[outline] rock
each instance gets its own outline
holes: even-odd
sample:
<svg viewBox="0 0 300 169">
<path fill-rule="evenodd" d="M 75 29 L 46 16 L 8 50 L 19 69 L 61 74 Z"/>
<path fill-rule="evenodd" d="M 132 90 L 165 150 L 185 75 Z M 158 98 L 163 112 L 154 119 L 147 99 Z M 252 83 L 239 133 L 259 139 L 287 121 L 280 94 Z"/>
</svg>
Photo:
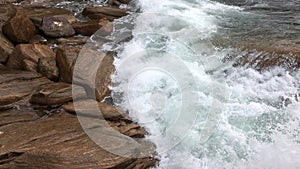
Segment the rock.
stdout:
<svg viewBox="0 0 300 169">
<path fill-rule="evenodd" d="M 0 32 L 0 63 L 6 63 L 8 58 L 12 53 L 14 49 L 14 45 Z"/>
<path fill-rule="evenodd" d="M 18 1 L 16 0 L 0 0 L 0 4 L 4 4 L 15 3 Z"/>
<path fill-rule="evenodd" d="M 0 63 L 0 70 L 6 70 L 7 69 L 5 65 L 4 67 L 4 65 Z"/>
<path fill-rule="evenodd" d="M 88 93 L 94 93 L 88 97 L 93 98 L 95 94 L 97 101 L 102 101 L 106 97 L 110 95 L 110 91 L 109 86 L 111 83 L 111 75 L 114 73 L 115 69 L 113 64 L 115 53 L 113 52 L 104 53 L 94 49 L 91 47 L 86 46 L 82 50 L 82 56 L 77 59 L 76 67 L 76 71 L 73 72 L 73 82 L 80 85 L 85 86 Z"/>
<path fill-rule="evenodd" d="M 0 113 L 0 131 L 3 133 L 0 138 L 1 149 L 0 150 L 1 168 L 79 168 L 102 169 L 107 169 L 111 168 L 118 169 L 144 169 L 155 166 L 158 162 L 154 158 L 148 157 L 137 159 L 118 156 L 104 149 L 93 142 L 84 132 L 76 116 L 65 113 L 58 113 L 51 115 L 47 118 L 37 118 L 36 112 L 29 110 L 12 110 Z M 126 150 L 129 146 L 126 140 L 121 137 L 113 137 L 104 126 L 105 122 L 104 120 L 99 120 L 99 125 L 93 128 L 103 131 L 98 134 L 101 139 L 110 144 L 110 147 L 116 150 Z M 140 144 L 140 150 L 148 149 L 145 144 Z M 135 153 L 134 150 L 128 150 L 127 153 Z"/>
<path fill-rule="evenodd" d="M 72 83 L 73 71 L 75 63 L 79 54 L 81 50 L 81 48 L 70 46 L 62 46 L 58 48 L 56 52 L 56 59 L 60 74 L 60 80 L 67 83 Z"/>
<path fill-rule="evenodd" d="M 59 82 L 57 83 L 52 83 L 46 84 L 39 86 L 37 90 L 32 96 L 30 100 L 30 103 L 39 105 L 46 106 L 54 107 L 62 105 L 68 102 L 73 100 L 72 89 L 72 85 L 65 83 Z M 84 98 L 86 95 L 84 89 L 78 86 L 73 85 L 73 89 L 77 91 L 77 98 L 82 97 Z"/>
<path fill-rule="evenodd" d="M 7 67 L 15 69 L 21 69 L 36 72 L 38 71 L 37 66 L 39 58 L 44 57 L 50 57 L 55 58 L 55 53 L 51 50 L 49 46 L 45 45 L 35 44 L 19 44 L 21 45 L 17 45 L 7 63 Z"/>
<path fill-rule="evenodd" d="M 120 120 L 128 122 L 132 122 L 131 118 L 124 112 L 120 109 L 113 106 L 108 105 L 104 103 L 98 102 L 94 100 L 82 100 L 80 101 L 76 101 L 73 105 L 73 103 L 69 103 L 62 106 L 64 110 L 65 110 L 71 113 L 76 113 L 77 110 L 78 115 L 79 114 L 82 112 L 86 112 L 93 109 L 90 107 L 94 107 L 92 105 L 96 103 L 98 106 L 100 112 L 101 112 L 104 119 L 114 121 L 120 121 Z M 76 105 L 76 112 L 75 109 L 74 104 Z"/>
<path fill-rule="evenodd" d="M 8 21 L 14 16 L 15 16 L 16 12 L 17 11 L 13 5 L 0 5 L 0 32 L 2 32 L 2 28 L 4 24 Z"/>
<path fill-rule="evenodd" d="M 37 27 L 41 27 L 42 26 L 42 22 L 44 17 L 51 17 L 62 18 L 66 19 L 69 23 L 73 23 L 76 22 L 76 19 L 72 12 L 68 11 L 68 10 L 60 8 L 56 8 L 34 7 L 28 7 L 22 8 L 24 7 L 19 7 L 18 10 L 20 12 L 27 15 Z"/>
<path fill-rule="evenodd" d="M 52 16 L 47 16 L 43 18 L 41 29 L 43 31 L 45 35 L 52 37 L 66 37 L 73 36 L 75 33 L 75 31 L 72 26 L 68 21 L 68 20 L 62 17 Z"/>
<path fill-rule="evenodd" d="M 84 9 L 82 14 L 87 17 L 91 19 L 101 19 L 105 18 L 111 21 L 113 21 L 113 20 L 121 17 L 126 16 L 128 11 L 126 10 L 121 9 L 113 7 L 107 7 L 101 6 L 103 7 L 98 6 L 94 6 L 92 7 L 87 7 Z"/>
<path fill-rule="evenodd" d="M 1 70 L 0 73 L 0 109 L 8 109 L 12 107 L 25 99 L 31 95 L 36 88 L 40 85 L 45 84 L 50 82 L 46 77 L 45 79 L 42 75 L 32 72 L 27 72 L 23 71 L 11 70 L 5 69 L 7 70 Z"/>
<path fill-rule="evenodd" d="M 34 25 L 30 19 L 25 15 L 20 13 L 16 13 L 16 15 L 10 20 L 5 24 L 3 25 L 2 29 L 7 38 L 14 42 L 19 43 L 24 43 L 29 42 L 29 41 L 36 33 L 36 29 Z"/>
<path fill-rule="evenodd" d="M 36 35 L 32 37 L 29 41 L 29 43 L 34 44 L 47 44 L 47 39 L 40 35 Z"/>
<path fill-rule="evenodd" d="M 52 57 L 43 57 L 39 59 L 38 64 L 38 72 L 45 76 L 46 77 L 51 80 L 57 80 L 59 75 L 59 71 L 56 65 L 56 59 Z"/>
<path fill-rule="evenodd" d="M 79 36 L 81 37 L 72 37 L 64 38 L 60 38 L 53 40 L 52 44 L 53 43 L 60 45 L 83 45 L 88 41 L 89 37 L 83 36 Z"/>
<path fill-rule="evenodd" d="M 99 20 L 93 20 L 85 22 L 79 22 L 72 24 L 73 28 L 75 29 L 76 33 L 88 36 L 90 36 L 92 35 L 101 28 L 104 28 L 100 30 L 103 31 L 107 32 L 107 34 L 112 32 L 113 28 L 112 24 L 106 19 L 101 19 Z M 108 25 L 109 24 L 111 25 Z M 104 27 L 105 26 L 107 27 Z"/>
</svg>

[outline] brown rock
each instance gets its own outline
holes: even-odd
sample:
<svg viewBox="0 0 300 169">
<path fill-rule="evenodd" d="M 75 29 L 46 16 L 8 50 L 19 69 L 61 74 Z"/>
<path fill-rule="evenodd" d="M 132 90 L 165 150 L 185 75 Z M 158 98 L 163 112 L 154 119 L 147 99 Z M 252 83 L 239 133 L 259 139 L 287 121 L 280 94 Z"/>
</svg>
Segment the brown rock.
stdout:
<svg viewBox="0 0 300 169">
<path fill-rule="evenodd" d="M 119 18 L 125 16 L 126 16 L 128 11 L 126 10 L 121 9 L 113 7 L 99 7 L 93 6 L 95 7 L 86 7 L 83 11 L 83 15 L 91 19 L 101 19 L 105 18 L 111 21 L 112 21 L 117 18 Z"/>
<path fill-rule="evenodd" d="M 10 108 L 14 105 L 25 99 L 26 99 L 26 97 L 31 95 L 33 92 L 39 85 L 49 83 L 50 81 L 46 78 L 42 77 L 42 75 L 32 72 L 28 72 L 12 70 L 6 70 L 1 70 L 0 73 L 0 109 L 6 109 Z"/>
<path fill-rule="evenodd" d="M 150 157 L 141 159 L 127 158 L 113 154 L 94 143 L 84 132 L 76 116 L 65 113 L 61 113 L 55 114 L 47 118 L 36 120 L 36 113 L 28 110 L 24 111 L 10 110 L 0 114 L 0 131 L 4 133 L 0 137 L 1 148 L 0 153 L 2 168 L 76 168 L 105 169 L 119 168 L 122 169 L 145 169 L 154 166 L 158 161 Z M 110 144 L 110 147 L 119 150 L 128 149 L 129 146 L 126 140 L 121 137 L 112 137 L 108 129 L 104 127 L 105 120 L 99 120 L 99 124 L 95 128 L 103 132 L 98 133 L 100 138 Z M 140 150 L 147 149 L 148 148 L 141 144 Z M 135 153 L 136 149 L 130 150 L 127 153 Z"/>
<path fill-rule="evenodd" d="M 44 57 L 50 57 L 55 58 L 55 53 L 51 50 L 49 46 L 45 45 L 33 44 L 19 44 L 21 45 L 17 45 L 7 63 L 7 67 L 16 69 L 20 69 L 37 72 L 37 65 L 39 58 Z"/>
<path fill-rule="evenodd" d="M 83 45 L 88 41 L 89 37 L 85 37 L 84 35 L 84 37 L 80 36 L 81 37 L 73 37 L 63 38 L 59 38 L 54 40 L 53 43 L 60 45 Z"/>
<path fill-rule="evenodd" d="M 58 79 L 59 73 L 58 69 L 56 65 L 56 59 L 53 57 L 43 57 L 39 59 L 38 64 L 38 72 L 45 76 L 46 77 L 51 80 L 55 80 Z"/>
<path fill-rule="evenodd" d="M 101 112 L 104 119 L 114 121 L 118 121 L 122 120 L 123 121 L 132 122 L 131 118 L 124 112 L 120 109 L 116 107 L 108 105 L 104 103 L 98 102 L 94 100 L 82 100 L 80 101 L 76 101 L 73 105 L 73 103 L 70 103 L 63 105 L 63 108 L 67 111 L 71 113 L 75 113 L 77 112 L 79 114 L 82 112 L 86 112 L 91 111 L 93 106 L 92 105 L 96 103 L 98 106 L 100 112 Z M 76 112 L 75 109 L 74 104 L 76 105 Z"/>
<path fill-rule="evenodd" d="M 6 63 L 6 62 L 8 58 L 12 53 L 14 49 L 14 45 L 0 32 L 0 62 L 2 63 Z"/>
<path fill-rule="evenodd" d="M 16 10 L 13 5 L 0 5 L 0 32 L 2 32 L 2 28 L 4 24 L 8 21 L 14 16 L 15 16 L 16 12 Z"/>
<path fill-rule="evenodd" d="M 34 36 L 30 39 L 29 43 L 34 44 L 47 44 L 47 39 L 40 35 L 36 35 Z"/>
<path fill-rule="evenodd" d="M 70 46 L 62 46 L 58 48 L 56 52 L 56 59 L 60 74 L 60 80 L 64 82 L 71 83 L 72 83 L 73 72 L 74 66 L 78 56 L 81 49 L 81 48 Z"/>
<path fill-rule="evenodd" d="M 34 93 L 29 101 L 33 104 L 49 106 L 57 106 L 62 105 L 68 102 L 73 100 L 72 90 L 72 86 L 73 85 L 65 83 L 60 82 L 56 83 L 51 83 L 42 85 L 38 87 L 37 92 Z M 77 91 L 76 96 L 77 98 L 86 96 L 84 89 L 78 86 L 73 86 L 73 90 Z"/>
<path fill-rule="evenodd" d="M 24 8 L 20 7 L 19 6 L 18 11 L 27 15 L 37 27 L 41 27 L 42 25 L 43 18 L 48 16 L 60 18 L 65 18 L 69 23 L 73 23 L 77 20 L 76 19 L 72 12 L 69 11 L 65 9 L 60 8 L 56 8 L 34 7 L 26 7 Z"/>
<path fill-rule="evenodd" d="M 26 15 L 19 13 L 17 13 L 12 19 L 5 24 L 4 25 L 2 29 L 4 34 L 12 41 L 18 43 L 25 43 L 29 41 L 36 33 L 36 29 L 34 25 L 31 21 Z"/>
<path fill-rule="evenodd" d="M 85 22 L 79 22 L 72 24 L 73 28 L 75 29 L 76 33 L 88 36 L 90 36 L 92 35 L 101 28 L 104 28 L 100 31 L 104 31 L 108 33 L 111 33 L 113 29 L 112 24 L 106 19 L 102 19 L 98 20 L 93 20 Z M 110 26 L 103 27 L 108 24 L 110 24 Z"/>
<path fill-rule="evenodd" d="M 6 70 L 7 69 L 5 65 L 4 67 L 4 65 L 0 63 L 0 70 Z"/>
<path fill-rule="evenodd" d="M 45 35 L 52 37 L 66 37 L 73 36 L 75 33 L 75 31 L 72 26 L 68 21 L 68 20 L 62 17 L 52 16 L 47 16 L 43 18 L 41 30 L 43 31 Z"/>
<path fill-rule="evenodd" d="M 18 1 L 16 0 L 0 0 L 0 4 L 4 4 L 15 3 Z"/>
</svg>

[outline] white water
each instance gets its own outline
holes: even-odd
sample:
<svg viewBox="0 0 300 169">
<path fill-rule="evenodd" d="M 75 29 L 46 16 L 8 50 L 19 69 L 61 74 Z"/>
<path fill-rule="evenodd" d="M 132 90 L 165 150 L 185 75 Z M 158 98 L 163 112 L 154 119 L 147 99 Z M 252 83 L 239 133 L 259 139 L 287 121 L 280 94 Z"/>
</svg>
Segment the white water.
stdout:
<svg viewBox="0 0 300 169">
<path fill-rule="evenodd" d="M 133 39 L 120 47 L 118 57 L 115 61 L 117 73 L 113 78 L 115 84 L 113 88 L 113 95 L 115 102 L 125 109 L 129 110 L 131 116 L 148 130 L 150 134 L 147 138 L 156 144 L 160 164 L 157 168 L 168 168 L 172 169 L 181 168 L 198 168 L 217 169 L 221 168 L 274 169 L 293 169 L 300 168 L 300 122 L 300 104 L 294 95 L 299 93 L 300 83 L 300 71 L 288 72 L 282 68 L 274 68 L 268 71 L 260 72 L 250 68 L 233 68 L 231 62 L 221 62 L 235 50 L 229 49 L 219 49 L 213 46 L 211 42 L 212 37 L 218 33 L 218 17 L 228 12 L 239 14 L 243 13 L 241 9 L 211 2 L 204 0 L 139 0 L 143 12 L 136 17 L 123 19 L 119 21 L 134 20 Z"/>
</svg>

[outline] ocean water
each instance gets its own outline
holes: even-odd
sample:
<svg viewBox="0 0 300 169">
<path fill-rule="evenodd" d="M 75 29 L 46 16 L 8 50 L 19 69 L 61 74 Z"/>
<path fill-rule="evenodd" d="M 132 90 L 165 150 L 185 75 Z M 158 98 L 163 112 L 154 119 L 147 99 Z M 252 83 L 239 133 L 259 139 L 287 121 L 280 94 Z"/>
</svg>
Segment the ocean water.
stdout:
<svg viewBox="0 0 300 169">
<path fill-rule="evenodd" d="M 292 70 L 280 67 L 273 67 L 269 69 L 259 70 L 246 66 L 233 66 L 242 53 L 236 49 L 231 48 L 229 44 L 256 40 L 261 43 L 272 40 L 284 39 L 292 41 L 297 40 L 294 35 L 299 35 L 299 27 L 281 23 L 271 19 L 275 17 L 268 12 L 256 9 L 270 4 L 262 1 L 253 1 L 233 6 L 231 2 L 218 2 L 206 0 L 138 0 L 134 6 L 134 14 L 115 21 L 115 39 L 119 43 L 114 45 L 108 44 L 105 48 L 111 50 L 116 50 L 118 54 L 115 60 L 116 72 L 113 76 L 112 95 L 115 103 L 129 112 L 130 116 L 148 130 L 149 134 L 146 138 L 157 145 L 157 158 L 161 159 L 158 168 L 169 169 L 189 169 L 193 168 L 216 169 L 295 169 L 300 168 L 300 96 L 300 71 L 296 69 Z M 291 5 L 287 3 L 294 8 L 290 14 L 290 22 L 297 22 L 296 3 Z M 215 42 L 216 38 L 223 38 L 224 44 L 216 46 Z"/>
</svg>

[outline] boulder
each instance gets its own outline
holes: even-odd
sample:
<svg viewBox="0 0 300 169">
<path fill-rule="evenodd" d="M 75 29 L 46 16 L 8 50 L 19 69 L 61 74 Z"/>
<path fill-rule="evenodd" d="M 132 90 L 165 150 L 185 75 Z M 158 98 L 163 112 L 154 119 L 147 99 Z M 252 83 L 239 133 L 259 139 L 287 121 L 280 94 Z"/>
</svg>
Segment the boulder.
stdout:
<svg viewBox="0 0 300 169">
<path fill-rule="evenodd" d="M 0 89 L 1 87 L 0 94 L 0 109 L 8 109 L 13 107 L 14 105 L 19 104 L 28 98 L 39 85 L 50 83 L 48 79 L 37 73 L 5 69 L 0 71 Z M 25 103 L 21 103 L 26 105 L 27 101 L 23 102 Z"/>
<path fill-rule="evenodd" d="M 59 8 L 54 8 L 36 7 L 19 7 L 18 10 L 20 12 L 27 15 L 37 27 L 41 27 L 42 26 L 42 22 L 44 17 L 53 17 L 62 18 L 66 19 L 69 23 L 73 23 L 76 22 L 76 19 L 72 12 L 69 11 L 65 9 Z"/>
<path fill-rule="evenodd" d="M 35 44 L 20 44 L 18 45 L 17 45 L 7 63 L 7 67 L 15 69 L 21 69 L 36 72 L 38 71 L 38 66 L 37 66 L 39 58 L 44 57 L 50 57 L 55 58 L 55 53 L 51 50 L 49 46 L 45 45 Z"/>
<path fill-rule="evenodd" d="M 18 1 L 16 0 L 0 0 L 0 4 L 4 4 L 15 3 Z"/>
<path fill-rule="evenodd" d="M 45 76 L 46 77 L 51 80 L 57 80 L 59 75 L 59 71 L 56 64 L 56 59 L 53 57 L 41 57 L 38 62 L 38 72 Z"/>
<path fill-rule="evenodd" d="M 8 58 L 12 53 L 14 49 L 14 45 L 0 32 L 0 63 L 6 63 L 6 62 Z"/>
<path fill-rule="evenodd" d="M 73 36 L 75 33 L 75 31 L 72 26 L 68 21 L 66 18 L 54 16 L 47 16 L 43 18 L 41 29 L 44 33 L 46 35 L 50 37 L 66 37 Z"/>
<path fill-rule="evenodd" d="M 104 53 L 93 48 L 93 46 L 86 45 L 82 50 L 81 57 L 77 58 L 76 67 L 76 71 L 73 72 L 73 83 L 78 84 L 85 87 L 89 94 L 89 97 L 94 99 L 95 96 L 98 101 L 102 101 L 104 98 L 109 96 L 111 91 L 110 92 L 109 86 L 111 83 L 111 75 L 114 73 L 115 69 L 113 64 L 115 53 L 113 52 Z"/>
<path fill-rule="evenodd" d="M 93 6 L 91 7 L 87 7 L 83 10 L 82 14 L 87 17 L 91 19 L 101 19 L 105 18 L 111 21 L 113 21 L 113 20 L 121 17 L 126 16 L 128 11 L 118 8 L 114 7 L 100 6 Z"/>
<path fill-rule="evenodd" d="M 56 83 L 50 83 L 42 85 L 37 88 L 37 90 L 32 96 L 30 100 L 30 103 L 37 105 L 54 107 L 62 105 L 68 102 L 73 100 L 72 89 L 77 91 L 76 96 L 74 97 L 80 98 L 80 97 L 84 98 L 86 96 L 85 91 L 84 89 L 78 86 L 73 86 L 70 84 L 60 82 Z"/>
<path fill-rule="evenodd" d="M 113 28 L 112 24 L 106 19 L 101 19 L 99 20 L 93 20 L 85 22 L 79 22 L 72 24 L 73 27 L 76 32 L 76 33 L 88 36 L 90 36 L 92 35 L 101 28 L 104 28 L 100 30 L 103 31 L 107 32 L 107 34 L 112 32 Z M 108 25 L 109 24 L 111 25 Z M 105 26 L 107 27 L 104 27 Z"/>
<path fill-rule="evenodd" d="M 17 11 L 13 5 L 0 5 L 0 32 L 2 32 L 2 28 L 4 24 L 8 21 L 14 16 L 15 16 L 16 12 Z"/>
<path fill-rule="evenodd" d="M 81 48 L 72 46 L 62 46 L 58 48 L 56 52 L 56 57 L 57 65 L 59 69 L 60 76 L 60 80 L 67 83 L 72 83 L 73 72 L 74 66 L 76 62 L 78 56 L 81 50 Z"/>
<path fill-rule="evenodd" d="M 30 19 L 25 15 L 21 13 L 18 12 L 14 17 L 5 24 L 3 25 L 2 29 L 7 38 L 16 43 L 24 43 L 29 42 L 29 41 L 36 33 L 36 29 L 34 25 Z"/>
</svg>

